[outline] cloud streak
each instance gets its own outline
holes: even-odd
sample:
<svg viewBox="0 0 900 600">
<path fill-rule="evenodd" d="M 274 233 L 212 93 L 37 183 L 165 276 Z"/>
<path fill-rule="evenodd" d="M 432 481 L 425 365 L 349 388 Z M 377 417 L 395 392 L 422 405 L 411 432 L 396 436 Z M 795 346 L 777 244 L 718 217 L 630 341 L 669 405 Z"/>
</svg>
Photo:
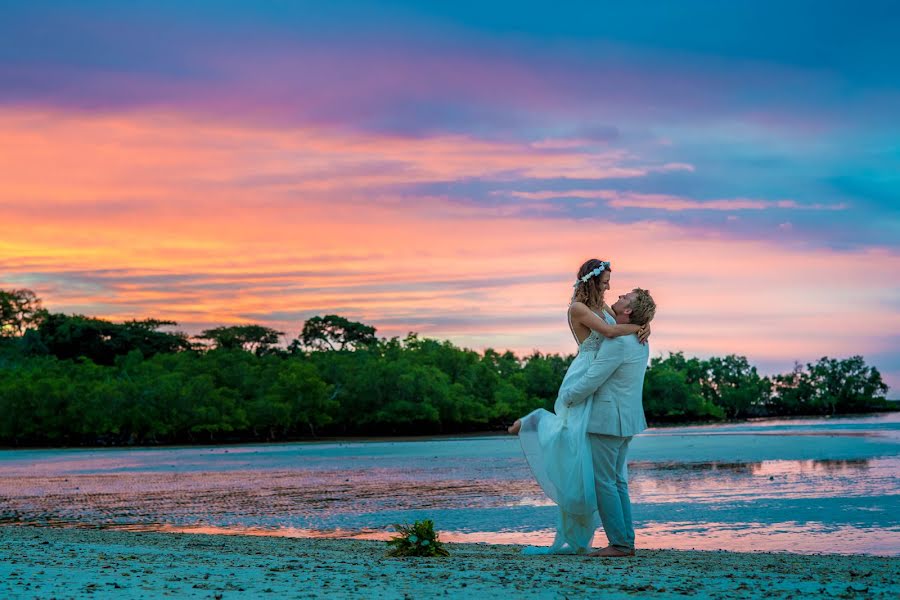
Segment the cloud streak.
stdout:
<svg viewBox="0 0 900 600">
<path fill-rule="evenodd" d="M 695 210 L 730 211 L 779 209 L 840 211 L 845 210 L 849 207 L 846 203 L 830 204 L 801 204 L 793 200 L 769 200 L 738 198 L 707 200 L 698 200 L 666 194 L 649 194 L 611 190 L 568 190 L 564 191 L 538 191 L 532 192 L 524 191 L 496 192 L 500 194 L 507 194 L 512 197 L 530 200 L 579 199 L 602 199 L 609 208 L 634 208 L 655 209 L 673 212 Z"/>
</svg>

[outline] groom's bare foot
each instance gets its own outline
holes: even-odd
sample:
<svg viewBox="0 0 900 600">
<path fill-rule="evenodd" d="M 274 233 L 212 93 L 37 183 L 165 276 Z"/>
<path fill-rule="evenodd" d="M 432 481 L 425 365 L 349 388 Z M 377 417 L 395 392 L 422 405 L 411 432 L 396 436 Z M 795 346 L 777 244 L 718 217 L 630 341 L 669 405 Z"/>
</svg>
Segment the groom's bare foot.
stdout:
<svg viewBox="0 0 900 600">
<path fill-rule="evenodd" d="M 521 420 L 517 419 L 513 424 L 513 425 L 508 428 L 508 432 L 511 434 L 516 435 L 518 434 L 521 428 Z"/>
<path fill-rule="evenodd" d="M 634 550 L 627 552 L 611 546 L 608 546 L 592 553 L 588 554 L 589 557 L 630 557 L 635 556 Z"/>
</svg>

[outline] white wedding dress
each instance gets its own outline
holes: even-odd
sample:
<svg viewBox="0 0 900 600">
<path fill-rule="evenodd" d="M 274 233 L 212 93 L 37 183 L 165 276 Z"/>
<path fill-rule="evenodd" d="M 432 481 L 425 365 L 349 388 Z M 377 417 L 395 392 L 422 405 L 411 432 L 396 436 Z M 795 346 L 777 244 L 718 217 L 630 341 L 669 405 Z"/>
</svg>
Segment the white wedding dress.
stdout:
<svg viewBox="0 0 900 600">
<path fill-rule="evenodd" d="M 527 554 L 581 554 L 590 550 L 595 532 L 600 525 L 591 452 L 586 429 L 592 407 L 592 396 L 587 401 L 567 409 L 558 399 L 552 413 L 543 409 L 536 410 L 521 419 L 522 423 L 519 438 L 527 460 L 541 488 L 559 507 L 556 537 L 550 547 L 527 547 L 522 551 Z M 590 334 L 579 346 L 578 353 L 569 367 L 561 384 L 560 392 L 570 386 L 586 373 L 593 357 L 605 338 L 592 330 Z M 604 311 L 603 318 L 613 326 L 616 320 Z"/>
</svg>

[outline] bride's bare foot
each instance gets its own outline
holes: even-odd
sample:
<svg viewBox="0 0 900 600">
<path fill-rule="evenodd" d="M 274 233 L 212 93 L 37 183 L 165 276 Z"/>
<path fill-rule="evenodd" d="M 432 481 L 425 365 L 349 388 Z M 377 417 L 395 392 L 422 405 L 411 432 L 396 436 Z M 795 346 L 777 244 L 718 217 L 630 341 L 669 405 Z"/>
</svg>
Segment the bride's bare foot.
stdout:
<svg viewBox="0 0 900 600">
<path fill-rule="evenodd" d="M 521 428 L 521 420 L 517 419 L 513 424 L 513 425 L 508 428 L 508 432 L 511 434 L 516 435 L 518 434 Z"/>
</svg>

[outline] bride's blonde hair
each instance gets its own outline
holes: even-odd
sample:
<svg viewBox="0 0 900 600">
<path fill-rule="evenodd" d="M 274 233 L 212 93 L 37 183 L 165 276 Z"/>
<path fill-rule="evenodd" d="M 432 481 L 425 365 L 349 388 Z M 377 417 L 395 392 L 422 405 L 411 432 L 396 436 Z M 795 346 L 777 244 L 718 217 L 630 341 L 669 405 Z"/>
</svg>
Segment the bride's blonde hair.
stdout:
<svg viewBox="0 0 900 600">
<path fill-rule="evenodd" d="M 608 262 L 597 259 L 589 259 L 579 268 L 574 292 L 572 298 L 571 302 L 581 302 L 593 309 L 599 309 L 603 307 L 605 290 L 601 282 L 602 275 L 602 271 L 606 271 L 611 272 L 611 266 Z M 601 273 L 583 280 L 584 277 L 598 268 L 601 269 Z"/>
</svg>

